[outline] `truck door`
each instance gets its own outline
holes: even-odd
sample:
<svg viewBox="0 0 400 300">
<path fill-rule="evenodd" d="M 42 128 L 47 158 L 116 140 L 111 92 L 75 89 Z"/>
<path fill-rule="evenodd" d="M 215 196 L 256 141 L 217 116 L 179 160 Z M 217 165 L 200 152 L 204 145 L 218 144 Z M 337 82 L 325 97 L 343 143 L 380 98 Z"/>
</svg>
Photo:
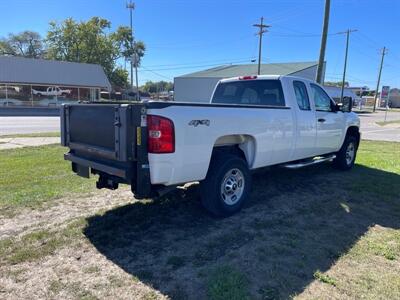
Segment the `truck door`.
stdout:
<svg viewBox="0 0 400 300">
<path fill-rule="evenodd" d="M 315 105 L 316 115 L 317 136 L 316 147 L 318 154 L 325 154 L 339 150 L 344 127 L 344 114 L 340 111 L 335 111 L 334 107 L 335 103 L 321 87 L 312 83 L 310 85 L 312 93 L 312 97 Z"/>
<path fill-rule="evenodd" d="M 306 84 L 302 81 L 298 80 L 293 80 L 291 89 L 297 102 L 293 104 L 293 106 L 296 112 L 296 142 L 295 146 L 294 159 L 300 159 L 310 157 L 316 154 L 315 147 L 317 131 L 316 130 L 315 114 L 315 110 L 311 107 L 309 95 Z"/>
</svg>

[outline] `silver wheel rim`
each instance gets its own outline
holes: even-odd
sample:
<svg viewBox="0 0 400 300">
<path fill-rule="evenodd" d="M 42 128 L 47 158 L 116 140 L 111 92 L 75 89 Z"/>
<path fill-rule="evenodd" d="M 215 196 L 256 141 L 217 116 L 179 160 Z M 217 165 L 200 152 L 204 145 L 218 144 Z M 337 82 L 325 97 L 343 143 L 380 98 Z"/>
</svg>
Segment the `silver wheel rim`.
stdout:
<svg viewBox="0 0 400 300">
<path fill-rule="evenodd" d="M 354 143 L 349 143 L 348 147 L 347 145 L 346 154 L 346 161 L 347 165 L 350 165 L 352 162 L 354 158 L 355 154 L 355 147 Z"/>
<path fill-rule="evenodd" d="M 225 204 L 230 205 L 235 205 L 241 198 L 244 190 L 245 182 L 243 173 L 239 169 L 235 168 L 229 170 L 225 175 L 222 181 L 220 192 L 221 193 L 221 197 Z"/>
</svg>

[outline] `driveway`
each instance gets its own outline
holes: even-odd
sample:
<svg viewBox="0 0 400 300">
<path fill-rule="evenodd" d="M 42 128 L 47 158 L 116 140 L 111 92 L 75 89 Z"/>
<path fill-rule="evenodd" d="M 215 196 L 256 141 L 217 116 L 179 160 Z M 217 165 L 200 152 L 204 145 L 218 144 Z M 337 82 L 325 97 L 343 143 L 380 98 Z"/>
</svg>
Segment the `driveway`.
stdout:
<svg viewBox="0 0 400 300">
<path fill-rule="evenodd" d="M 375 113 L 358 114 L 360 118 L 361 124 L 361 131 L 363 139 L 383 141 L 389 141 L 400 142 L 400 123 L 389 124 L 384 126 L 381 126 L 375 123 L 379 122 L 383 122 L 385 119 L 385 111 L 379 111 Z M 388 112 L 387 115 L 386 121 L 393 121 L 400 120 L 400 112 Z"/>
</svg>

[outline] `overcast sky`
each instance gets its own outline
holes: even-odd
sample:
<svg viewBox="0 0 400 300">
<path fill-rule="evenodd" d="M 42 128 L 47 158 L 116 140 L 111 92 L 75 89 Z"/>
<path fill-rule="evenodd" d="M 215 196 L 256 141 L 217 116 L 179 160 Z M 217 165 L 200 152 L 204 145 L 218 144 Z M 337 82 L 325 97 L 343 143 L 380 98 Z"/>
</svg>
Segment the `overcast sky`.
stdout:
<svg viewBox="0 0 400 300">
<path fill-rule="evenodd" d="M 269 32 L 264 36 L 263 49 L 263 62 L 272 62 L 316 61 L 318 57 L 324 5 L 324 0 L 241 0 L 137 0 L 134 15 L 134 26 L 137 38 L 143 41 L 147 47 L 146 54 L 139 72 L 140 83 L 150 80 L 171 80 L 175 76 L 230 63 L 248 63 L 257 56 L 258 41 L 253 24 L 259 21 L 260 17 L 264 16 L 266 23 L 272 25 Z M 359 30 L 351 35 L 348 68 L 348 80 L 354 86 L 366 85 L 375 88 L 380 57 L 380 49 L 385 45 L 389 50 L 383 70 L 382 84 L 400 87 L 400 36 L 399 32 L 400 8 L 400 0 L 331 0 L 332 4 L 326 57 L 327 63 L 326 80 L 340 81 L 344 59 L 345 35 L 335 34 L 348 28 Z M 93 16 L 99 16 L 110 20 L 114 28 L 120 25 L 129 25 L 129 14 L 122 0 L 0 0 L 0 36 L 27 30 L 33 30 L 45 35 L 51 20 L 60 21 L 69 17 L 79 20 L 86 20 Z"/>
</svg>

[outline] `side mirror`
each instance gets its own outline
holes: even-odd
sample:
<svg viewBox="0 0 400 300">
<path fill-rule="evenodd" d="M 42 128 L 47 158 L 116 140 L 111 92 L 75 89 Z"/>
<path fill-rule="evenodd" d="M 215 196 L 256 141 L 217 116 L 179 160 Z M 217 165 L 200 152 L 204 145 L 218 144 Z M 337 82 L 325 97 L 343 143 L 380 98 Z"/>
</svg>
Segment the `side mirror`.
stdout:
<svg viewBox="0 0 400 300">
<path fill-rule="evenodd" d="M 346 112 L 351 112 L 352 110 L 353 105 L 353 101 L 352 97 L 343 97 L 343 101 L 341 109 L 341 111 Z"/>
<path fill-rule="evenodd" d="M 334 111 L 336 112 L 341 111 L 343 111 L 343 103 L 336 103 L 334 107 Z"/>
</svg>

